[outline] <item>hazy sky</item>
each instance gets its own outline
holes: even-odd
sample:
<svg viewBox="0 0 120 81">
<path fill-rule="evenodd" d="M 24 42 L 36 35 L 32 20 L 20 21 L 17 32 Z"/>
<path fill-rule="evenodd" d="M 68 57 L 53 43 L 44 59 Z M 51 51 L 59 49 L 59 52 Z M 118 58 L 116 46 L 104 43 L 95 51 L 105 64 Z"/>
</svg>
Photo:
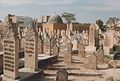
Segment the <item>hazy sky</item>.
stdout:
<svg viewBox="0 0 120 81">
<path fill-rule="evenodd" d="M 77 21 L 84 22 L 95 22 L 95 20 L 100 19 L 104 20 L 104 21 L 108 19 L 110 17 L 115 17 L 115 16 L 120 18 L 120 0 L 0 0 L 0 19 L 3 20 L 4 18 L 8 13 L 17 15 L 22 16 L 28 16 L 37 18 L 43 15 L 51 15 L 55 14 L 55 11 L 57 14 L 61 14 L 63 12 L 70 12 L 76 14 L 77 20 Z"/>
</svg>

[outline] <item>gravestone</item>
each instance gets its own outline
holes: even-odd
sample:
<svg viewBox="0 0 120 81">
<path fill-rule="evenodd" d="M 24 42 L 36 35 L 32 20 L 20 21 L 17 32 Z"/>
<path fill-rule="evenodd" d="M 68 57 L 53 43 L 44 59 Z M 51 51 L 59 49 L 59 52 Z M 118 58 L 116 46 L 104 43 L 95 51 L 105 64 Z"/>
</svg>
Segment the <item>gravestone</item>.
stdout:
<svg viewBox="0 0 120 81">
<path fill-rule="evenodd" d="M 99 48 L 96 53 L 97 59 L 97 64 L 100 64 L 104 63 L 104 51 L 102 47 L 103 46 L 99 46 Z"/>
<path fill-rule="evenodd" d="M 49 36 L 46 36 L 45 40 L 44 41 L 44 47 L 43 45 L 44 54 L 50 55 L 51 53 L 51 38 L 50 40 Z"/>
<path fill-rule="evenodd" d="M 54 81 L 68 81 L 68 72 L 63 68 L 58 71 L 57 72 L 56 80 Z"/>
<path fill-rule="evenodd" d="M 104 53 L 105 55 L 109 55 L 110 51 L 110 44 L 108 36 L 106 36 L 104 40 L 104 46 L 103 50 L 104 48 Z"/>
<path fill-rule="evenodd" d="M 59 58 L 60 48 L 60 38 L 58 37 L 56 41 L 57 50 L 58 54 L 57 52 L 58 55 L 57 55 Z"/>
<path fill-rule="evenodd" d="M 88 53 L 92 53 L 96 51 L 95 42 L 95 24 L 91 24 L 89 30 L 89 46 L 86 46 L 85 48 L 85 52 Z"/>
<path fill-rule="evenodd" d="M 94 71 L 97 67 L 97 58 L 95 54 L 96 53 L 91 54 L 88 58 L 87 56 L 88 62 L 86 66 L 87 69 L 94 69 Z"/>
<path fill-rule="evenodd" d="M 99 28 L 97 24 L 94 26 L 96 26 L 95 31 L 95 46 L 98 47 L 99 47 Z"/>
<path fill-rule="evenodd" d="M 71 38 L 71 31 L 72 30 L 68 29 L 66 31 L 66 36 L 69 38 Z"/>
<path fill-rule="evenodd" d="M 60 37 L 60 32 L 62 31 L 58 30 L 57 31 L 57 37 Z"/>
<path fill-rule="evenodd" d="M 95 37 L 94 39 L 95 35 L 95 25 L 93 24 L 91 24 L 89 31 L 89 46 L 95 46 Z"/>
<path fill-rule="evenodd" d="M 83 57 L 84 59 L 85 55 L 85 45 L 81 43 L 79 43 L 79 49 L 78 47 L 79 50 L 78 51 L 79 57 Z"/>
<path fill-rule="evenodd" d="M 25 27 L 22 34 L 21 47 L 23 50 L 25 47 L 25 35 L 28 28 L 29 27 Z"/>
<path fill-rule="evenodd" d="M 17 23 L 18 27 L 18 31 L 19 41 L 19 50 L 21 50 L 22 46 L 21 48 L 22 42 L 22 32 L 20 28 L 20 22 Z"/>
<path fill-rule="evenodd" d="M 26 68 L 32 72 L 36 71 L 38 68 L 38 60 L 37 62 L 38 58 L 38 35 L 36 31 L 37 30 L 31 27 L 29 27 L 26 33 L 25 38 L 25 68 Z"/>
<path fill-rule="evenodd" d="M 73 53 L 78 53 L 78 42 L 77 38 L 74 38 L 72 42 L 73 46 L 72 49 Z"/>
<path fill-rule="evenodd" d="M 56 41 L 56 42 L 53 47 L 53 54 L 58 56 L 56 57 L 59 57 L 60 48 L 60 44 L 59 41 Z"/>
<path fill-rule="evenodd" d="M 3 65 L 4 69 L 3 67 L 4 74 L 3 72 L 4 78 L 3 76 L 4 79 L 3 80 L 7 79 L 5 78 L 17 79 L 19 76 L 18 71 L 19 57 L 18 55 L 19 51 L 19 39 L 17 31 L 17 27 L 16 27 L 14 23 L 13 25 L 12 18 L 11 20 L 9 16 L 8 15 L 8 20 L 6 28 L 4 32 L 4 36 L 3 43 L 4 46 L 3 51 L 4 52 L 3 56 L 4 62 L 3 60 Z"/>
<path fill-rule="evenodd" d="M 66 44 L 67 48 L 64 58 L 64 62 L 69 64 L 70 63 L 72 62 L 72 54 L 71 56 L 72 52 L 72 44 L 69 42 Z"/>
<path fill-rule="evenodd" d="M 44 52 L 44 47 L 43 49 L 44 43 L 44 39 L 43 35 L 40 34 L 38 40 L 38 54 L 43 54 Z"/>
<path fill-rule="evenodd" d="M 50 52 L 51 55 L 56 54 L 57 54 L 57 47 L 56 43 L 57 43 L 55 35 L 52 35 L 50 39 L 50 50 L 51 54 Z"/>
</svg>

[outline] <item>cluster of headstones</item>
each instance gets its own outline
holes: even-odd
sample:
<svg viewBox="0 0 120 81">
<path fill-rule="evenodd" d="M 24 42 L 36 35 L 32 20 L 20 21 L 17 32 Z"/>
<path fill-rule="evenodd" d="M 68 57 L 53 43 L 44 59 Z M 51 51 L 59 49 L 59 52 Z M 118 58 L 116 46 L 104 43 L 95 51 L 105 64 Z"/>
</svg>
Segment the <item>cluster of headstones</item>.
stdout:
<svg viewBox="0 0 120 81">
<path fill-rule="evenodd" d="M 22 33 L 23 33 L 24 43 L 25 59 L 25 68 L 28 68 L 34 71 L 36 70 L 38 66 L 37 61 L 38 54 L 48 54 L 50 55 L 55 54 L 59 55 L 60 49 L 60 48 L 62 45 L 66 47 L 66 51 L 64 55 L 65 55 L 65 63 L 71 63 L 72 61 L 72 53 L 78 51 L 79 56 L 81 57 L 85 57 L 86 52 L 85 50 L 85 46 L 88 45 L 91 47 L 89 48 L 93 48 L 94 45 L 95 47 L 95 31 L 94 27 L 91 27 L 89 33 L 89 37 L 88 35 L 88 31 L 84 31 L 81 33 L 78 31 L 73 31 L 69 30 L 69 29 L 65 31 L 66 30 L 60 30 L 54 31 L 50 33 L 49 33 L 45 31 L 40 30 L 40 28 L 38 26 L 36 21 L 33 21 L 33 23 L 30 27 L 26 27 Z M 18 77 L 18 53 L 21 47 L 20 48 L 21 43 L 18 43 L 23 39 L 19 39 L 21 38 L 18 33 L 19 32 L 16 26 L 16 25 L 13 24 L 12 21 L 8 15 L 8 19 L 9 21 L 7 23 L 6 28 L 4 32 L 4 38 L 3 43 L 4 41 L 4 62 L 6 62 L 4 65 L 4 74 L 6 76 L 8 76 L 15 79 L 16 78 Z M 103 46 L 99 46 L 99 49 L 95 52 L 92 53 L 90 57 L 88 57 L 88 65 L 87 63 L 88 68 L 96 69 L 97 68 L 97 64 L 102 64 L 104 61 L 104 51 L 102 47 Z M 9 67 L 6 61 L 5 60 L 9 60 L 6 58 L 6 56 L 14 59 L 10 59 L 12 62 L 12 67 L 13 71 L 7 70 L 10 69 L 11 69 L 11 66 L 9 69 Z M 7 41 L 11 41 L 9 45 L 5 42 Z M 29 60 L 30 60 L 34 61 L 30 64 Z M 106 39 L 106 43 L 108 42 L 107 37 Z M 9 51 L 5 49 L 10 49 Z M 109 45 L 110 44 L 105 44 L 105 45 Z M 11 50 L 15 50 L 12 52 Z M 5 69 L 6 68 L 7 66 L 7 69 Z M 10 74 L 12 75 L 9 75 Z"/>
</svg>

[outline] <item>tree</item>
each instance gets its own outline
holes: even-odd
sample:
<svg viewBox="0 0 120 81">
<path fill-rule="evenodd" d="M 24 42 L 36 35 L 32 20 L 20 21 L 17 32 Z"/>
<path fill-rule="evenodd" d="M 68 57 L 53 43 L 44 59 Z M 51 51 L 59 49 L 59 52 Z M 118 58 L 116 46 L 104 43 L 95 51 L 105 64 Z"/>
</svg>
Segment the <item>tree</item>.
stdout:
<svg viewBox="0 0 120 81">
<path fill-rule="evenodd" d="M 108 26 L 106 25 L 102 25 L 104 26 L 100 29 L 104 32 L 107 30 Z"/>
<path fill-rule="evenodd" d="M 105 25 L 104 24 L 102 20 L 100 19 L 99 18 L 96 22 L 96 23 L 99 27 L 101 30 L 101 31 L 105 32 L 107 30 L 107 26 Z"/>
<path fill-rule="evenodd" d="M 99 19 L 99 20 L 96 21 L 96 24 L 99 26 L 100 30 L 102 26 L 103 28 L 103 21 Z"/>
<path fill-rule="evenodd" d="M 111 18 L 113 17 L 109 18 L 106 23 L 107 26 L 110 27 L 115 27 L 118 22 L 119 20 L 120 22 L 120 19 L 116 17 Z"/>
<path fill-rule="evenodd" d="M 62 12 L 62 17 L 63 17 L 69 25 L 71 22 L 76 20 L 75 14 L 71 13 L 64 12 L 63 14 Z"/>
</svg>

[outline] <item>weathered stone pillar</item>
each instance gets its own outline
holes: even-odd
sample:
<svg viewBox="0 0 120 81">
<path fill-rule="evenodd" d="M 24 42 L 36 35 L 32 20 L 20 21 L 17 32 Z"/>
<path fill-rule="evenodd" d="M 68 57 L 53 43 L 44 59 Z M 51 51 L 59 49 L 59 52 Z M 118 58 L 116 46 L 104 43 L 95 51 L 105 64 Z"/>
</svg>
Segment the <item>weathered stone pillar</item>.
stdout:
<svg viewBox="0 0 120 81">
<path fill-rule="evenodd" d="M 92 53 L 96 51 L 95 42 L 95 24 L 91 24 L 90 28 L 89 29 L 89 46 L 86 46 L 85 50 L 87 54 L 88 53 Z"/>
<path fill-rule="evenodd" d="M 88 61 L 87 65 L 86 65 L 88 69 L 92 69 L 96 70 L 97 66 L 97 58 L 94 52 L 93 54 L 91 54 L 88 58 L 87 56 Z"/>
<path fill-rule="evenodd" d="M 78 53 L 80 58 L 83 57 L 84 59 L 85 55 L 85 45 L 81 43 L 80 42 L 78 48 L 79 46 L 78 50 L 79 48 Z"/>
<path fill-rule="evenodd" d="M 104 51 L 102 47 L 103 46 L 99 46 L 99 48 L 96 53 L 97 59 L 97 64 L 103 64 L 104 62 Z"/>
<path fill-rule="evenodd" d="M 38 40 L 38 54 L 43 54 L 44 52 L 44 47 L 43 49 L 44 42 L 42 41 L 44 41 L 42 37 L 41 36 Z"/>
<path fill-rule="evenodd" d="M 29 71 L 30 69 L 30 72 L 33 72 L 37 70 L 38 68 L 38 36 L 36 31 L 37 30 L 31 27 L 29 27 L 26 33 L 25 40 L 25 69 L 26 67 Z"/>
<path fill-rule="evenodd" d="M 19 52 L 19 39 L 17 31 L 16 27 L 17 28 L 16 26 L 15 28 L 15 24 L 12 23 L 12 19 L 8 18 L 10 19 L 8 20 L 6 28 L 4 32 L 3 47 L 4 45 L 3 50 L 4 54 L 3 55 L 3 60 L 4 58 L 3 64 L 3 68 L 4 66 L 3 71 L 4 71 L 3 74 L 4 75 L 3 80 L 7 81 L 6 80 L 6 78 L 17 79 L 19 77 L 18 70 L 19 64 L 18 66 L 19 62 L 19 54 L 18 56 Z"/>
<path fill-rule="evenodd" d="M 64 57 L 64 59 L 65 63 L 66 63 L 70 64 L 72 61 L 72 47 L 71 43 L 67 43 L 66 46 L 67 44 L 67 48 L 66 53 Z"/>
</svg>

